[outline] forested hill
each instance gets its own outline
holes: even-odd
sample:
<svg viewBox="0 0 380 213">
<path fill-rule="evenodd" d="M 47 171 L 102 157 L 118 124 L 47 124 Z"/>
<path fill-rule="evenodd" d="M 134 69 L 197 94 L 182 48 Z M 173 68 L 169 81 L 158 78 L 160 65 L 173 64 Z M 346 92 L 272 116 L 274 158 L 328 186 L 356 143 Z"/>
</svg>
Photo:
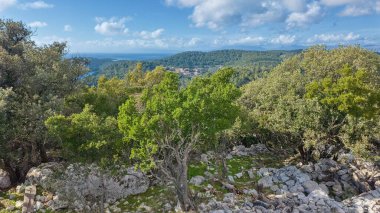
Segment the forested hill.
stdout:
<svg viewBox="0 0 380 213">
<path fill-rule="evenodd" d="M 98 69 L 93 69 L 94 65 L 89 67 L 94 72 L 96 78 L 101 75 L 104 75 L 108 77 L 124 77 L 127 72 L 134 68 L 137 62 L 142 62 L 143 66 L 143 70 L 151 70 L 158 66 L 162 66 L 172 68 L 201 68 L 204 70 L 215 70 L 221 66 L 244 67 L 274 67 L 286 58 L 301 52 L 301 50 L 295 50 L 287 51 L 283 50 L 261 51 L 231 50 L 218 50 L 209 52 L 191 51 L 180 53 L 161 59 L 156 60 L 136 61 L 130 60 L 112 61 L 99 65 Z M 91 59 L 91 64 L 100 64 L 96 62 L 97 59 Z"/>
<path fill-rule="evenodd" d="M 279 63 L 285 58 L 300 52 L 302 50 L 285 51 L 281 50 L 265 51 L 256 51 L 234 50 L 217 50 L 219 51 L 204 52 L 194 51 L 184 52 L 156 61 L 160 64 L 165 66 L 182 67 L 193 68 L 197 67 L 200 68 L 204 68 L 218 66 L 224 66 L 228 65 L 233 66 L 260 65 L 266 66 L 269 65 L 274 65 Z"/>
</svg>

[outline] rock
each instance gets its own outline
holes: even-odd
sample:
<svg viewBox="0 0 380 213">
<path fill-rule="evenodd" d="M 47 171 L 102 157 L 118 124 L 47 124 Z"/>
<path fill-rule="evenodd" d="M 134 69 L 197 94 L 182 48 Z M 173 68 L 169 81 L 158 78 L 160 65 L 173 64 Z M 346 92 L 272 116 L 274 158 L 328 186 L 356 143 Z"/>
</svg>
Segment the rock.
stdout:
<svg viewBox="0 0 380 213">
<path fill-rule="evenodd" d="M 238 173 L 234 175 L 238 178 L 241 178 L 243 175 L 243 173 Z"/>
<path fill-rule="evenodd" d="M 236 196 L 232 193 L 228 193 L 224 194 L 223 202 L 230 203 L 234 203 L 235 197 Z"/>
<path fill-rule="evenodd" d="M 295 185 L 295 181 L 293 180 L 289 180 L 284 183 L 289 187 L 290 187 Z"/>
<path fill-rule="evenodd" d="M 190 179 L 190 183 L 194 185 L 199 186 L 205 181 L 205 178 L 202 176 L 195 176 Z"/>
<path fill-rule="evenodd" d="M 11 194 L 9 196 L 9 200 L 14 200 L 15 199 L 15 195 Z"/>
<path fill-rule="evenodd" d="M 320 189 L 319 185 L 317 185 L 319 184 L 313 181 L 309 180 L 307 181 L 305 181 L 302 185 L 304 188 L 305 192 L 309 194 L 310 193 L 315 190 Z"/>
<path fill-rule="evenodd" d="M 16 201 L 15 206 L 16 208 L 20 209 L 23 205 L 23 201 Z"/>
<path fill-rule="evenodd" d="M 236 182 L 235 181 L 233 177 L 234 176 L 228 176 L 228 180 L 232 183 Z"/>
<path fill-rule="evenodd" d="M 206 154 L 201 154 L 201 162 L 206 163 L 208 163 L 209 162 L 208 157 L 208 155 Z"/>
<path fill-rule="evenodd" d="M 333 185 L 332 190 L 333 188 L 333 190 L 336 195 L 340 195 L 344 192 L 343 191 L 342 187 L 340 183 L 335 183 L 337 184 Z"/>
<path fill-rule="evenodd" d="M 274 192 L 275 192 L 280 189 L 279 188 L 277 185 L 273 185 L 269 188 Z"/>
<path fill-rule="evenodd" d="M 13 206 L 9 206 L 5 209 L 8 211 L 14 211 L 15 207 Z"/>
<path fill-rule="evenodd" d="M 313 168 L 312 165 L 305 165 L 301 166 L 301 169 L 306 172 L 310 173 L 313 172 Z"/>
<path fill-rule="evenodd" d="M 250 179 L 254 179 L 255 177 L 254 173 L 252 169 L 248 170 L 247 172 Z M 380 183 L 380 182 L 379 181 L 379 183 Z"/>
<path fill-rule="evenodd" d="M 270 208 L 270 204 L 267 203 L 260 200 L 254 200 L 256 201 L 252 202 L 253 206 L 260 206 L 266 208 L 264 209 L 269 209 Z"/>
<path fill-rule="evenodd" d="M 11 182 L 9 174 L 5 171 L 1 169 L 0 170 L 0 189 L 6 189 L 10 187 L 11 186 Z"/>
<path fill-rule="evenodd" d="M 104 193 L 105 195 L 105 201 L 112 203 L 119 199 L 124 198 L 128 196 L 145 192 L 148 188 L 150 182 L 146 175 L 139 171 L 135 171 L 133 167 L 128 168 L 120 166 L 113 174 L 111 171 L 103 170 L 94 164 L 72 164 L 66 167 L 58 163 L 47 163 L 31 169 L 28 173 L 25 183 L 35 183 L 40 186 L 45 190 L 53 192 L 57 195 L 53 197 L 53 202 L 49 203 L 52 210 L 56 210 L 64 208 L 79 209 L 84 210 L 87 206 L 86 202 L 92 206 L 91 202 L 96 202 L 86 198 L 88 197 L 97 197 Z M 46 197 L 47 202 L 52 199 L 50 198 Z"/>
<path fill-rule="evenodd" d="M 171 211 L 172 209 L 172 207 L 170 203 L 166 203 L 164 206 L 164 210 L 167 212 Z"/>
<path fill-rule="evenodd" d="M 270 175 L 269 169 L 267 168 L 260 168 L 258 172 L 257 173 L 258 175 L 262 177 Z"/>
<path fill-rule="evenodd" d="M 37 201 L 35 205 L 35 209 L 38 210 L 42 209 L 44 205 L 43 204 L 42 202 L 38 201 Z"/>
<path fill-rule="evenodd" d="M 24 193 L 25 189 L 25 185 L 21 184 L 23 185 L 18 185 L 16 188 L 16 192 L 20 194 L 23 193 Z"/>
<path fill-rule="evenodd" d="M 340 170 L 336 173 L 341 176 L 347 173 L 349 171 L 346 169 L 341 169 L 343 170 Z"/>
<path fill-rule="evenodd" d="M 266 176 L 262 178 L 258 181 L 258 185 L 259 185 L 265 188 L 270 187 L 273 185 L 272 177 L 270 176 Z"/>
<path fill-rule="evenodd" d="M 254 189 L 249 189 L 251 190 L 246 190 L 242 191 L 246 194 L 254 196 L 252 197 L 257 197 L 258 196 L 258 192 Z"/>
<path fill-rule="evenodd" d="M 329 193 L 329 189 L 328 188 L 325 184 L 321 183 L 320 182 L 319 187 L 325 192 L 326 192 L 327 195 Z"/>
</svg>

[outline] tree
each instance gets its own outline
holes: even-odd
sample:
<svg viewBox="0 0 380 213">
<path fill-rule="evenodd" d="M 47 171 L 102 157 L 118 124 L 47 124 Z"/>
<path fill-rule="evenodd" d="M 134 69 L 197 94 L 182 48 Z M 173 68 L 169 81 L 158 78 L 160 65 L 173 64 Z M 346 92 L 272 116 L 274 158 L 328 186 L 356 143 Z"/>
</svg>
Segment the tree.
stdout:
<svg viewBox="0 0 380 213">
<path fill-rule="evenodd" d="M 86 70 L 82 61 L 75 59 L 64 59 L 66 44 L 56 43 L 40 47 L 36 46 L 30 39 L 31 32 L 20 22 L 16 22 L 9 20 L 0 20 L 0 89 L 1 93 L 9 93 L 6 95 L 0 95 L 0 102 L 4 102 L 1 112 L 2 121 L 0 124 L 0 129 L 6 129 L 5 133 L 0 138 L 0 167 L 9 173 L 13 184 L 23 180 L 27 172 L 31 167 L 48 160 L 46 152 L 46 147 L 50 142 L 47 136 L 44 124 L 44 120 L 55 112 L 61 112 L 64 98 L 81 87 L 81 83 L 78 79 Z"/>
<path fill-rule="evenodd" d="M 378 106 L 380 82 L 380 55 L 356 46 L 341 47 L 329 50 L 322 46 L 315 46 L 285 61 L 278 66 L 265 77 L 254 81 L 245 86 L 243 94 L 239 101 L 245 110 L 249 112 L 250 118 L 253 122 L 251 134 L 261 138 L 272 146 L 284 149 L 288 147 L 297 147 L 301 155 L 305 161 L 310 160 L 314 157 L 330 157 L 345 144 L 355 144 L 360 145 L 365 143 L 364 138 L 374 141 L 378 140 Z M 361 127 L 354 130 L 355 134 L 351 131 L 354 126 Z M 361 125 L 354 125 L 356 119 L 357 123 Z"/>
<path fill-rule="evenodd" d="M 148 170 L 156 167 L 170 180 L 174 183 L 179 201 L 183 210 L 195 209 L 189 190 L 187 180 L 188 164 L 191 159 L 191 153 L 196 149 L 207 145 L 215 139 L 217 133 L 232 126 L 238 114 L 238 107 L 233 103 L 239 97 L 239 90 L 229 81 L 233 73 L 232 68 L 219 71 L 210 77 L 195 78 L 185 88 L 181 88 L 178 75 L 171 73 L 166 73 L 163 79 L 158 85 L 145 89 L 140 100 L 131 99 L 121 106 L 118 119 L 119 128 L 124 135 L 124 141 L 132 145 L 131 158 L 138 161 L 138 166 L 144 170 Z"/>
</svg>

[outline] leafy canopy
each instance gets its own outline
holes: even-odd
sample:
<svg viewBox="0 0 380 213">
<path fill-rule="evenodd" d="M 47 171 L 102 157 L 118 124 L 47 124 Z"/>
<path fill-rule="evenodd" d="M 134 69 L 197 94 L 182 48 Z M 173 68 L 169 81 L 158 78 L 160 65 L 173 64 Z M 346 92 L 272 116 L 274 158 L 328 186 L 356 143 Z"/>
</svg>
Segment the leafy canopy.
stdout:
<svg viewBox="0 0 380 213">
<path fill-rule="evenodd" d="M 118 118 L 119 128 L 124 135 L 124 140 L 128 143 L 133 143 L 131 158 L 138 160 L 142 169 L 147 170 L 159 163 L 160 153 L 169 147 L 175 147 L 179 144 L 187 145 L 192 144 L 191 150 L 197 147 L 201 147 L 214 138 L 217 133 L 232 126 L 238 114 L 238 108 L 234 101 L 239 97 L 240 91 L 229 81 L 234 71 L 231 69 L 224 69 L 219 71 L 210 77 L 201 77 L 193 79 L 186 88 L 180 87 L 180 80 L 177 74 L 167 72 L 161 82 L 152 88 L 148 88 L 144 90 L 141 99 L 137 100 L 132 98 L 120 107 L 119 117 Z"/>
</svg>

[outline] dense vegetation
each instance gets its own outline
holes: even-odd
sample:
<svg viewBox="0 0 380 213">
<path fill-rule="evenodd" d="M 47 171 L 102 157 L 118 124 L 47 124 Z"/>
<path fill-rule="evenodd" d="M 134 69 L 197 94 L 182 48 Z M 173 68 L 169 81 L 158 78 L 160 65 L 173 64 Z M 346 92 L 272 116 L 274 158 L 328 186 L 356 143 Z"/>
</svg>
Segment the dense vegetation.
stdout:
<svg viewBox="0 0 380 213">
<path fill-rule="evenodd" d="M 235 67 L 239 70 L 251 70 L 253 74 L 270 69 L 277 65 L 282 61 L 300 52 L 299 50 L 291 51 L 254 51 L 232 50 L 219 50 L 221 51 L 201 52 L 184 52 L 165 58 L 157 60 L 145 61 L 142 62 L 144 71 L 154 69 L 154 67 L 159 66 L 181 68 L 201 68 L 207 71 L 213 72 L 223 66 Z M 111 62 L 107 61 L 104 63 L 98 59 L 90 59 L 90 68 L 93 67 L 92 71 L 96 72 L 95 79 L 101 75 L 104 75 L 108 77 L 115 77 L 123 78 L 127 72 L 134 68 L 138 62 L 136 61 L 119 61 Z"/>
<path fill-rule="evenodd" d="M 246 110 L 252 123 L 249 130 L 261 140 L 273 143 L 274 146 L 289 144 L 297 145 L 305 160 L 309 160 L 313 157 L 327 157 L 344 146 L 364 155 L 378 158 L 380 128 L 379 122 L 380 104 L 380 56 L 374 53 L 358 47 L 340 47 L 331 51 L 322 46 L 316 46 L 295 56 L 278 66 L 266 77 L 252 82 L 245 86 L 243 94 L 239 101 Z"/>
<path fill-rule="evenodd" d="M 138 63 L 122 78 L 99 77 L 95 86 L 83 83 L 83 74 L 87 72 L 86 62 L 78 59 L 65 59 L 65 45 L 57 43 L 41 47 L 36 46 L 30 38 L 31 32 L 20 22 L 0 21 L 0 168 L 6 170 L 11 176 L 14 184 L 23 180 L 29 168 L 57 156 L 71 162 L 81 162 L 96 163 L 104 167 L 116 164 L 133 165 L 145 171 L 149 171 L 172 181 L 182 208 L 186 210 L 196 208 L 188 186 L 188 166 L 196 154 L 208 150 L 215 150 L 221 157 L 221 164 L 226 165 L 224 156 L 231 143 L 253 143 L 260 141 L 279 151 L 297 153 L 305 162 L 324 157 L 333 157 L 340 149 L 349 149 L 358 155 L 375 160 L 379 160 L 380 136 L 380 55 L 356 46 L 341 47 L 329 50 L 322 46 L 316 46 L 287 59 L 267 74 L 252 58 L 259 57 L 262 62 L 278 63 L 282 60 L 270 57 L 284 57 L 285 53 L 280 51 L 267 52 L 217 51 L 206 57 L 203 53 L 184 53 L 189 61 L 180 63 L 197 63 L 198 57 L 212 65 L 252 63 L 254 68 L 243 68 L 236 72 L 231 68 L 223 68 L 212 74 L 196 77 L 183 84 L 178 74 L 167 71 L 160 65 L 146 72 L 144 64 Z M 222 171 L 220 179 L 225 179 Z M 240 88 L 235 86 L 247 84 Z M 169 58 L 167 63 L 175 58 Z"/>
</svg>

